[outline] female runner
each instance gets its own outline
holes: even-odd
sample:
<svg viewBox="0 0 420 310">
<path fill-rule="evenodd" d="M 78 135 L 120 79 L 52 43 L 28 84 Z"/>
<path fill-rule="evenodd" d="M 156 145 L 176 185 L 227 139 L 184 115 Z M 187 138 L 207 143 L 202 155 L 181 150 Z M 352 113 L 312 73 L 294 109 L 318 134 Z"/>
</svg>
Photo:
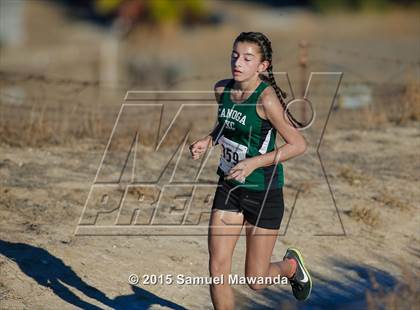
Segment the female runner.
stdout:
<svg viewBox="0 0 420 310">
<path fill-rule="evenodd" d="M 209 269 L 211 277 L 219 277 L 223 274 L 224 284 L 210 284 L 210 294 L 215 309 L 234 309 L 234 297 L 232 289 L 227 280 L 231 270 L 233 252 L 244 224 L 246 229 L 246 252 L 245 277 L 273 277 L 284 276 L 288 278 L 294 295 L 298 300 L 304 300 L 309 297 L 312 287 L 312 281 L 299 250 L 295 248 L 288 248 L 282 261 L 270 262 L 284 210 L 283 191 L 284 179 L 282 162 L 304 153 L 306 149 L 306 141 L 297 128 L 300 124 L 288 111 L 282 97 L 284 93 L 276 84 L 273 74 L 271 41 L 261 32 L 242 32 L 234 41 L 231 57 L 231 68 L 233 79 L 222 80 L 216 83 L 214 89 L 218 106 L 218 123 L 211 134 L 190 144 L 190 150 L 193 160 L 198 159 L 210 147 L 220 143 L 223 149 L 217 173 L 220 176 L 214 198 L 209 226 L 208 244 L 209 250 Z M 253 290 L 265 289 L 270 284 L 247 283 Z M 275 143 L 277 131 L 286 143 L 277 149 Z"/>
</svg>

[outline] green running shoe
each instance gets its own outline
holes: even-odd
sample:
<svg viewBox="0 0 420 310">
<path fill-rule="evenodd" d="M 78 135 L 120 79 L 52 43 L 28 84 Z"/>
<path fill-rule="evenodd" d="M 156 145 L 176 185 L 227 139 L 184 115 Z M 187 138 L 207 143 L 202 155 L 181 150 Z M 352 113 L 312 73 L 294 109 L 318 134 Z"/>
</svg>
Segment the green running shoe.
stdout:
<svg viewBox="0 0 420 310">
<path fill-rule="evenodd" d="M 305 300 L 309 298 L 311 292 L 312 286 L 312 282 L 311 277 L 308 271 L 305 267 L 302 255 L 298 249 L 292 247 L 287 249 L 286 253 L 283 259 L 295 259 L 297 262 L 297 268 L 295 273 L 289 280 L 292 287 L 293 294 L 297 300 Z"/>
</svg>

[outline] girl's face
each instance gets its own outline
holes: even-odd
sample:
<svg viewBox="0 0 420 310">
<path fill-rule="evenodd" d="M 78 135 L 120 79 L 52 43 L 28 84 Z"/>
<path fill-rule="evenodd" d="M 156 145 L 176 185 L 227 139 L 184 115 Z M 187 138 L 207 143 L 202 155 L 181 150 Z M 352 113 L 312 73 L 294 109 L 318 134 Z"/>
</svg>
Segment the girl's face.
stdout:
<svg viewBox="0 0 420 310">
<path fill-rule="evenodd" d="M 259 46 L 255 43 L 247 42 L 236 42 L 233 47 L 231 58 L 231 70 L 234 80 L 239 82 L 252 80 L 254 78 L 258 77 L 259 73 L 265 71 L 268 66 L 268 61 L 261 62 L 262 57 Z"/>
</svg>

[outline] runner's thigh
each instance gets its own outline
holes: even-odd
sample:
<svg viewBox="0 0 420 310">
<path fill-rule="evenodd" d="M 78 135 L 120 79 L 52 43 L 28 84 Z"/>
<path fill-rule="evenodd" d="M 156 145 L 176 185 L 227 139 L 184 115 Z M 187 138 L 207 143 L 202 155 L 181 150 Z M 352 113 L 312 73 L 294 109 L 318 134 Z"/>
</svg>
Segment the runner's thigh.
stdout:
<svg viewBox="0 0 420 310">
<path fill-rule="evenodd" d="M 210 259 L 216 260 L 219 264 L 226 263 L 230 263 L 236 243 L 241 233 L 243 221 L 243 214 L 239 212 L 235 212 L 213 209 L 211 215 L 208 234 L 208 246 L 210 257 Z"/>
</svg>

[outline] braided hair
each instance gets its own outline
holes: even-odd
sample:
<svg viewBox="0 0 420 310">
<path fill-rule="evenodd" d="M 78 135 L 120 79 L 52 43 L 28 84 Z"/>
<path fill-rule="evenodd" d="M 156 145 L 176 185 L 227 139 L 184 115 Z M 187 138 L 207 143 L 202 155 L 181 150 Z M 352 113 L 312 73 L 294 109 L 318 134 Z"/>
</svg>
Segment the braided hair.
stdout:
<svg viewBox="0 0 420 310">
<path fill-rule="evenodd" d="M 271 85 L 275 91 L 278 98 L 287 114 L 288 117 L 294 127 L 303 127 L 303 124 L 295 119 L 287 108 L 287 111 L 286 108 L 287 106 L 284 100 L 287 96 L 287 93 L 282 90 L 277 84 L 275 80 L 273 72 L 272 57 L 272 51 L 271 42 L 265 35 L 260 32 L 241 32 L 237 38 L 235 39 L 234 43 L 239 42 L 246 42 L 255 43 L 259 46 L 262 57 L 262 61 L 268 60 L 269 64 L 267 69 L 268 77 L 262 74 L 261 73 L 260 77 Z"/>
</svg>

